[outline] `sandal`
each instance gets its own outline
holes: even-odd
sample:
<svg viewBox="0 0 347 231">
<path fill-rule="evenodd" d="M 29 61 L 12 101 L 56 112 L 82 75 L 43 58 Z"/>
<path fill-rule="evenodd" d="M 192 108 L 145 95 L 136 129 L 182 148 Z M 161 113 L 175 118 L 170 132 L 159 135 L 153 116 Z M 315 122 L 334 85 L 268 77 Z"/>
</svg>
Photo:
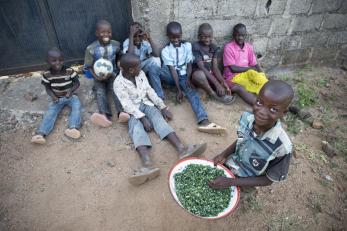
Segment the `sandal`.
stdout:
<svg viewBox="0 0 347 231">
<path fill-rule="evenodd" d="M 37 144 L 44 144 L 46 143 L 46 139 L 41 135 L 36 135 L 32 137 L 31 142 Z"/>
<path fill-rule="evenodd" d="M 203 144 L 199 144 L 189 145 L 183 153 L 179 155 L 179 158 L 180 160 L 185 158 L 195 156 L 199 156 L 205 152 L 207 148 L 207 143 L 201 143 Z"/>
<path fill-rule="evenodd" d="M 128 179 L 130 184 L 135 185 L 140 185 L 150 180 L 154 179 L 160 175 L 160 169 L 158 168 L 143 168 L 138 172 L 137 172 L 132 176 Z"/>
<path fill-rule="evenodd" d="M 235 100 L 235 96 L 233 95 L 226 95 L 222 97 L 223 103 L 227 105 L 228 105 L 232 104 Z"/>
<path fill-rule="evenodd" d="M 74 128 L 70 129 L 66 129 L 64 133 L 65 135 L 73 139 L 77 139 L 80 138 L 81 134 L 80 131 Z"/>
<path fill-rule="evenodd" d="M 207 133 L 212 134 L 220 134 L 226 132 L 226 128 L 224 128 L 214 123 L 211 123 L 205 126 L 200 126 L 198 127 L 198 131 Z"/>
<path fill-rule="evenodd" d="M 93 123 L 102 127 L 110 127 L 112 124 L 113 123 L 109 120 L 108 120 L 106 116 L 99 113 L 93 113 L 91 117 L 91 119 L 92 123 Z"/>
<path fill-rule="evenodd" d="M 118 118 L 118 122 L 121 123 L 127 123 L 129 121 L 130 117 L 130 116 L 129 114 L 124 112 L 120 112 Z"/>
</svg>

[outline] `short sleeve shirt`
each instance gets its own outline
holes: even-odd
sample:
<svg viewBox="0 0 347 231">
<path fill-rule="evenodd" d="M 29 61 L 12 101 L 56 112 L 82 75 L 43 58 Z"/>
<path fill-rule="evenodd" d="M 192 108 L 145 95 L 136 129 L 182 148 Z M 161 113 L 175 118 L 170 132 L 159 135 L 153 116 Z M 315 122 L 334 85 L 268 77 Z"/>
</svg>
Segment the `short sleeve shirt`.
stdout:
<svg viewBox="0 0 347 231">
<path fill-rule="evenodd" d="M 225 44 L 223 56 L 224 72 L 224 77 L 226 80 L 230 80 L 238 73 L 234 73 L 230 70 L 229 66 L 236 65 L 236 66 L 245 67 L 255 66 L 257 63 L 256 57 L 254 52 L 253 47 L 250 43 L 245 42 L 243 48 L 239 48 L 241 47 L 234 41 L 229 42 L 226 46 Z"/>
<path fill-rule="evenodd" d="M 280 121 L 277 121 L 276 125 L 265 133 L 260 137 L 255 134 L 253 130 L 254 116 L 252 113 L 246 112 L 241 116 L 237 133 L 237 140 L 235 153 L 229 157 L 225 164 L 227 166 L 239 177 L 246 177 L 266 175 L 271 181 L 281 181 L 287 178 L 292 149 L 292 144 L 289 138 L 281 126 Z"/>
<path fill-rule="evenodd" d="M 198 69 L 197 63 L 201 61 L 203 61 L 205 68 L 210 71 L 212 67 L 212 61 L 216 54 L 219 48 L 214 44 L 212 44 L 209 46 L 209 50 L 207 51 L 204 49 L 203 48 L 200 42 L 195 42 L 194 44 L 193 42 L 192 49 L 194 58 L 193 67 L 194 69 Z"/>
<path fill-rule="evenodd" d="M 149 58 L 152 52 L 152 48 L 149 42 L 144 40 L 143 40 L 141 44 L 139 49 L 136 45 L 134 48 L 134 51 L 136 55 L 140 57 L 141 62 Z M 127 39 L 123 42 L 123 46 L 122 53 L 125 54 L 127 53 L 129 46 L 129 39 Z"/>
<path fill-rule="evenodd" d="M 191 62 L 192 62 L 193 58 L 192 49 L 191 43 L 187 42 L 182 42 L 179 47 L 174 47 L 171 42 L 166 46 L 163 49 L 161 53 L 161 57 L 163 61 L 164 65 L 171 66 L 172 66 L 178 71 L 179 71 L 180 75 L 185 75 L 187 72 L 187 64 Z"/>
<path fill-rule="evenodd" d="M 96 41 L 95 41 L 86 48 L 84 64 L 84 69 L 86 72 L 87 68 L 93 67 L 94 64 L 98 59 L 103 58 L 109 60 L 114 66 L 114 72 L 118 72 L 116 67 L 115 62 L 117 56 L 120 52 L 120 43 L 117 41 L 113 40 L 112 39 L 108 45 L 102 45 L 98 40 Z"/>
</svg>

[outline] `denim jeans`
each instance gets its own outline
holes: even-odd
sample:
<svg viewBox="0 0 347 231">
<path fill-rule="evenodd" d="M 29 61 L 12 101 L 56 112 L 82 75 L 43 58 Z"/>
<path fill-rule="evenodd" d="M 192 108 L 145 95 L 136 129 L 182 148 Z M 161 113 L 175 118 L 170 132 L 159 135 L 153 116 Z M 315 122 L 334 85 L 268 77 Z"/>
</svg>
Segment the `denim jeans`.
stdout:
<svg viewBox="0 0 347 231">
<path fill-rule="evenodd" d="M 140 106 L 139 110 L 143 112 L 146 116 L 146 117 L 151 123 L 155 132 L 158 134 L 161 140 L 174 131 L 172 127 L 166 122 L 158 108 L 154 106 L 149 106 L 142 103 Z M 128 123 L 129 131 L 129 135 L 133 141 L 135 149 L 140 146 L 148 146 L 148 147 L 152 146 L 148 133 L 146 132 L 142 123 L 140 120 L 131 115 Z"/>
<path fill-rule="evenodd" d="M 100 113 L 105 114 L 111 118 L 112 114 L 108 101 L 108 97 L 107 99 L 108 92 L 111 92 L 112 96 L 115 106 L 117 112 L 119 113 L 123 111 L 123 108 L 120 102 L 113 89 L 113 83 L 116 77 L 115 73 L 111 77 L 106 80 L 102 81 L 101 81 L 94 79 L 94 85 L 93 89 L 95 93 L 96 97 L 97 106 Z"/>
<path fill-rule="evenodd" d="M 184 93 L 186 97 L 187 97 L 196 116 L 198 123 L 208 118 L 207 114 L 200 100 L 200 98 L 198 92 L 187 85 L 187 75 L 180 75 L 177 71 L 177 74 L 179 78 L 179 84 L 181 89 Z M 171 86 L 175 86 L 175 83 L 171 73 L 168 67 L 167 66 L 163 66 L 160 77 L 161 77 L 162 82 L 163 80 L 167 85 Z"/>
<path fill-rule="evenodd" d="M 38 133 L 44 135 L 48 135 L 52 130 L 55 124 L 56 119 L 59 112 L 67 105 L 71 107 L 71 110 L 69 118 L 69 127 L 70 129 L 74 128 L 78 129 L 80 127 L 81 123 L 81 104 L 79 98 L 75 95 L 74 95 L 69 98 L 64 97 L 58 98 L 58 102 L 54 103 L 55 102 L 50 102 L 48 106 L 48 110 L 44 115 L 43 120 L 38 130 Z"/>
<path fill-rule="evenodd" d="M 153 56 L 150 58 L 145 60 L 141 62 L 141 67 L 144 72 L 149 80 L 149 82 L 152 87 L 159 97 L 164 100 L 165 98 L 163 90 L 161 84 L 160 74 L 161 72 L 161 68 L 158 64 L 158 63 Z"/>
</svg>

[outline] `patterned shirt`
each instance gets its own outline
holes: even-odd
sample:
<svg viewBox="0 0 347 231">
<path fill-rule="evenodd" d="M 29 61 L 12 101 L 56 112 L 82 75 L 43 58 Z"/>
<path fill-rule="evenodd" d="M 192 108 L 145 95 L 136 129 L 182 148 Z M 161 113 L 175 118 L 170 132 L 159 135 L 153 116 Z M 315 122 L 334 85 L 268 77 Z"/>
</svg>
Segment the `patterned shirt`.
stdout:
<svg viewBox="0 0 347 231">
<path fill-rule="evenodd" d="M 141 62 L 149 58 L 152 52 L 152 48 L 149 42 L 144 40 L 143 40 L 140 45 L 140 48 L 139 48 L 136 46 L 134 46 L 134 51 L 136 55 L 140 57 Z M 128 50 L 129 46 L 129 39 L 126 39 L 123 43 L 123 54 L 126 54 Z"/>
<path fill-rule="evenodd" d="M 187 64 L 193 60 L 192 49 L 191 43 L 187 42 L 181 42 L 181 43 L 179 47 L 175 47 L 170 43 L 162 49 L 161 55 L 164 65 L 167 65 L 172 66 L 178 71 L 180 75 L 185 75 L 186 73 L 187 68 Z"/>
<path fill-rule="evenodd" d="M 139 110 L 141 103 L 143 103 L 149 106 L 157 106 L 160 110 L 166 107 L 162 99 L 158 97 L 158 96 L 153 89 L 149 84 L 145 74 L 142 70 L 139 75 L 135 77 L 136 85 L 131 81 L 122 76 L 122 70 L 116 78 L 113 85 L 114 91 L 122 105 L 123 105 L 124 111 L 132 115 L 137 119 L 139 119 L 145 116 L 145 114 Z"/>
<path fill-rule="evenodd" d="M 99 40 L 95 41 L 86 48 L 84 64 L 84 71 L 87 71 L 88 68 L 93 67 L 94 64 L 98 59 L 103 58 L 109 60 L 114 66 L 114 72 L 117 73 L 117 68 L 115 64 L 116 57 L 120 52 L 120 45 L 119 41 L 111 40 L 109 44 L 105 45 L 100 44 Z"/>
<path fill-rule="evenodd" d="M 56 93 L 59 97 L 59 95 L 63 95 L 69 92 L 73 86 L 74 85 L 74 81 L 78 80 L 78 76 L 76 72 L 71 68 L 69 68 L 63 67 L 63 74 L 55 75 L 52 74 L 51 70 L 48 70 L 44 72 L 41 79 L 41 83 L 46 86 L 49 86 L 55 94 Z"/>
<path fill-rule="evenodd" d="M 209 71 L 211 71 L 212 67 L 212 62 L 214 57 L 217 58 L 216 56 L 216 52 L 217 52 L 219 48 L 214 44 L 210 44 L 209 49 L 208 51 L 202 48 L 202 46 L 200 42 L 197 42 L 193 43 L 192 47 L 194 58 L 193 69 L 198 69 L 198 67 L 197 63 L 201 61 L 203 61 L 205 68 Z"/>
<path fill-rule="evenodd" d="M 261 136 L 257 136 L 253 130 L 254 116 L 251 112 L 244 112 L 240 119 L 239 126 L 237 133 L 238 137 L 237 140 L 235 153 L 230 156 L 226 162 L 225 165 L 231 168 L 231 169 L 238 177 L 245 177 L 265 175 L 272 181 L 281 181 L 286 179 L 288 172 L 292 149 L 292 144 L 286 133 L 281 126 L 280 121 L 277 121 L 276 125 Z"/>
</svg>

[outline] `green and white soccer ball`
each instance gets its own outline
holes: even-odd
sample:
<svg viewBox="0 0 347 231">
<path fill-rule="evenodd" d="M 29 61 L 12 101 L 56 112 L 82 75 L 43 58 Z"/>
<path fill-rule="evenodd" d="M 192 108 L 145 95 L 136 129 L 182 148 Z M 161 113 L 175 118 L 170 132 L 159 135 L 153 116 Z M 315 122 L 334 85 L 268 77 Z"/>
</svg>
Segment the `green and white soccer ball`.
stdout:
<svg viewBox="0 0 347 231">
<path fill-rule="evenodd" d="M 99 77 L 101 77 L 103 75 L 107 75 L 112 73 L 113 71 L 113 67 L 112 63 L 108 60 L 103 58 L 100 58 L 95 62 L 93 67 L 94 69 L 94 73 Z"/>
</svg>

